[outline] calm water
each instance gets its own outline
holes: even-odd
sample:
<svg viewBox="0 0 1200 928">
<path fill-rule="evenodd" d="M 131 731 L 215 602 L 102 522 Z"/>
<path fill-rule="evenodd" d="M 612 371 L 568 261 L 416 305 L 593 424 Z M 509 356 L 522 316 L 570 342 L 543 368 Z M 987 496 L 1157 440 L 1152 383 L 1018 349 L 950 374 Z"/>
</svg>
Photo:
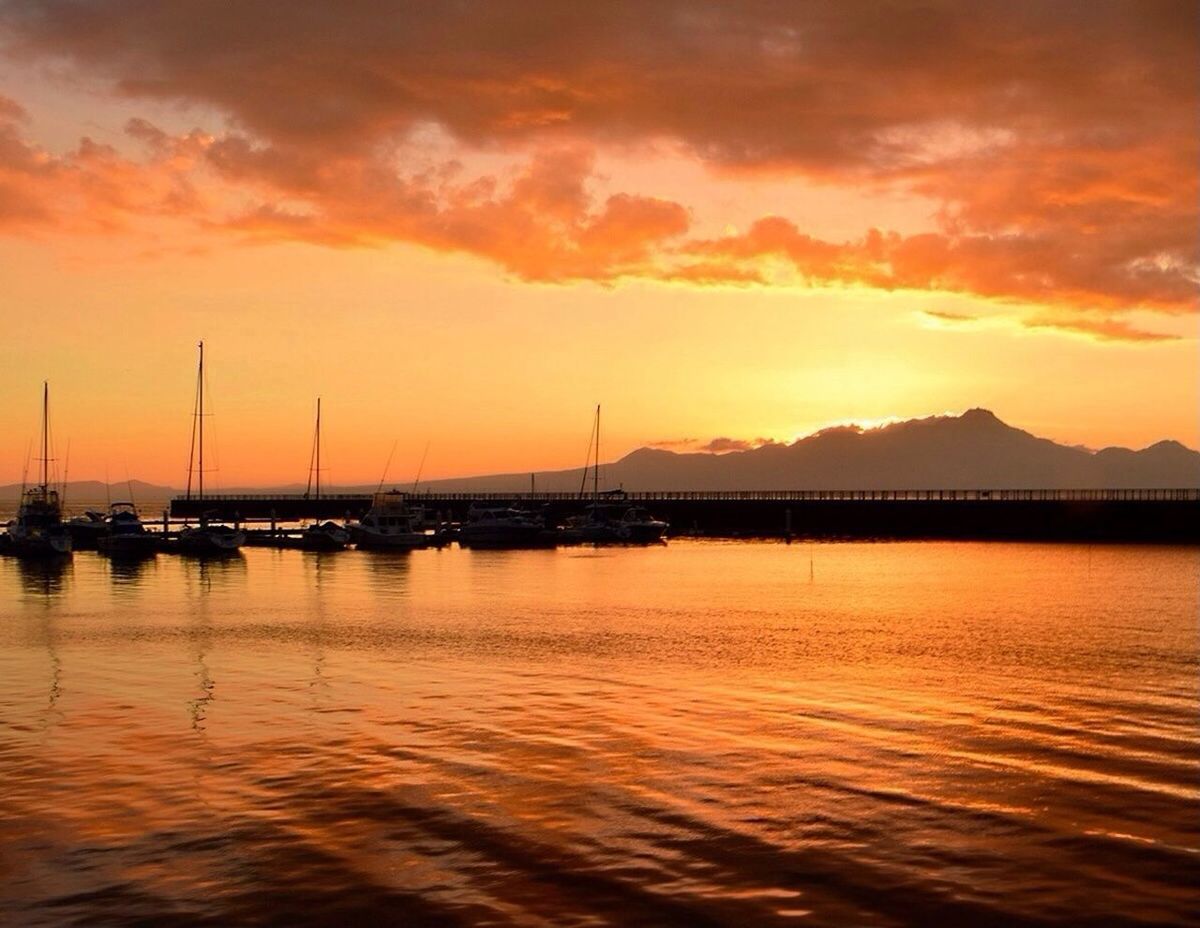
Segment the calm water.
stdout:
<svg viewBox="0 0 1200 928">
<path fill-rule="evenodd" d="M 203 563 L 171 556 L 123 570 L 88 552 L 57 571 L 0 558 L 0 923 L 19 925 L 887 925 L 1200 924 L 1197 549 L 915 543 L 795 545 L 675 542 L 668 547 L 634 550 L 319 555 L 252 549 L 233 562 Z"/>
</svg>

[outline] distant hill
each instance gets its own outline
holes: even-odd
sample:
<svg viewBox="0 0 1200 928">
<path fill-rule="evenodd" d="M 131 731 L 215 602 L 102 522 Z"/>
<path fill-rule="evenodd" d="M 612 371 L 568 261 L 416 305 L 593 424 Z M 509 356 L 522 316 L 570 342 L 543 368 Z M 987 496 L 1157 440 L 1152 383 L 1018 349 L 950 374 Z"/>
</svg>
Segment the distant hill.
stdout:
<svg viewBox="0 0 1200 928">
<path fill-rule="evenodd" d="M 109 499 L 116 501 L 129 501 L 131 484 L 134 501 L 162 501 L 180 492 L 174 488 L 146 483 L 138 480 L 116 482 L 107 485 L 100 481 L 69 481 L 65 493 L 67 503 L 73 508 L 72 501 L 90 505 Z M 22 488 L 20 484 L 0 485 L 0 506 L 6 506 L 10 502 L 14 504 L 19 498 Z"/>
<path fill-rule="evenodd" d="M 1008 425 L 986 409 L 973 409 L 957 416 L 939 416 L 905 421 L 872 430 L 852 426 L 827 429 L 788 444 L 770 443 L 753 449 L 723 453 L 682 453 L 654 448 L 639 448 L 617 461 L 602 465 L 602 488 L 654 490 L 1122 488 L 1200 488 L 1200 453 L 1173 441 L 1162 441 L 1141 450 L 1111 447 L 1098 451 L 1055 443 Z M 530 472 L 423 481 L 421 490 L 526 492 L 530 486 Z M 113 483 L 108 491 L 101 481 L 78 481 L 68 485 L 68 505 L 128 498 L 126 482 Z M 574 469 L 535 473 L 536 488 L 545 491 L 578 491 L 584 470 Z M 161 501 L 182 491 L 134 480 L 133 489 L 137 501 Z M 304 492 L 302 483 L 265 489 L 221 488 L 221 493 Z M 20 485 L 0 486 L 0 508 L 18 499 Z M 329 487 L 329 492 L 372 493 L 376 485 Z"/>
<path fill-rule="evenodd" d="M 1200 487 L 1200 454 L 1174 441 L 1163 441 L 1139 451 L 1112 447 L 1097 451 L 1062 445 L 1008 425 L 986 409 L 973 409 L 958 416 L 939 416 L 905 421 L 874 429 L 842 427 L 828 429 L 787 444 L 777 443 L 732 453 L 682 453 L 642 447 L 601 469 L 603 486 L 636 490 L 908 489 L 1031 488 L 1162 488 Z M 421 487 L 445 491 L 527 491 L 530 474 L 517 473 L 425 482 Z M 584 472 L 579 468 L 535 474 L 539 490 L 578 491 Z"/>
</svg>

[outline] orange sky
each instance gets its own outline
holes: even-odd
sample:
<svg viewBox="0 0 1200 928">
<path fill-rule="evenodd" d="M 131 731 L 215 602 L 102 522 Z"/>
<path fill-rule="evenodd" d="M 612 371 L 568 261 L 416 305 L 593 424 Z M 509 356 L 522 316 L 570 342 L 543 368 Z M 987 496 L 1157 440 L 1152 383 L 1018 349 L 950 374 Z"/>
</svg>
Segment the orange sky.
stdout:
<svg viewBox="0 0 1200 928">
<path fill-rule="evenodd" d="M 178 485 L 185 479 L 196 340 L 208 342 L 220 485 L 304 481 L 314 396 L 324 396 L 328 480 L 375 481 L 395 440 L 394 479 L 410 478 L 428 441 L 427 477 L 581 465 L 594 403 L 604 402 L 606 458 L 655 442 L 796 437 L 832 422 L 882 420 L 986 406 L 1011 423 L 1070 444 L 1143 446 L 1166 436 L 1200 445 L 1198 270 L 1197 8 L 1191 3 L 928 4 L 750 3 L 396 5 L 386 16 L 375 3 L 21 2 L 0 8 L 0 482 L 19 479 L 37 420 L 40 380 L 51 380 L 59 456 L 71 440 L 71 478 L 135 477 Z"/>
</svg>

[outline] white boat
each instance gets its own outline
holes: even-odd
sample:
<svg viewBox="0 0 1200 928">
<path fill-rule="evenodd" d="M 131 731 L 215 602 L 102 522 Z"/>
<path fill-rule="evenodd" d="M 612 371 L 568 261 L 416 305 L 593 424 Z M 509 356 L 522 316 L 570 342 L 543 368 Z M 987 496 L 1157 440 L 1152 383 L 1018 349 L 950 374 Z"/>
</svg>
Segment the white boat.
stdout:
<svg viewBox="0 0 1200 928">
<path fill-rule="evenodd" d="M 209 514 L 203 514 L 198 526 L 185 527 L 179 531 L 176 541 L 176 548 L 179 552 L 198 556 L 235 554 L 245 543 L 247 537 L 240 529 L 217 522 L 209 522 Z M 205 424 L 204 401 L 204 342 L 198 344 L 199 356 L 196 400 L 194 410 L 193 440 L 198 437 L 198 443 L 194 440 L 191 451 L 199 453 L 189 455 L 188 481 L 185 499 L 192 500 L 193 477 L 197 477 L 197 500 L 204 501 L 204 432 Z"/>
<path fill-rule="evenodd" d="M 361 520 L 349 526 L 351 537 L 359 549 L 394 550 L 410 550 L 429 547 L 437 540 L 423 530 L 423 519 L 420 511 L 409 506 L 406 495 L 396 490 L 375 493 L 371 507 Z"/>
<path fill-rule="evenodd" d="M 48 384 L 44 382 L 40 469 L 40 484 L 23 490 L 16 520 L 9 523 L 6 549 L 20 557 L 41 557 L 66 555 L 72 551 L 71 535 L 62 519 L 62 510 L 58 491 L 49 486 L 49 461 Z"/>
</svg>

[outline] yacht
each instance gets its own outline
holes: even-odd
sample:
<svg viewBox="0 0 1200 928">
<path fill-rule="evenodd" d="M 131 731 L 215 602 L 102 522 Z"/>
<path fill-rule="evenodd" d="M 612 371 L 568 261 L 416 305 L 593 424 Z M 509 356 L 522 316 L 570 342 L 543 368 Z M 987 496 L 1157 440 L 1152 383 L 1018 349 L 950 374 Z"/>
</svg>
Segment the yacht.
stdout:
<svg viewBox="0 0 1200 928">
<path fill-rule="evenodd" d="M 58 491 L 49 485 L 49 460 L 48 384 L 44 382 L 40 469 L 40 484 L 23 490 L 17 516 L 8 526 L 7 547 L 14 555 L 25 557 L 55 556 L 69 554 L 72 549 L 71 536 L 62 519 L 62 510 Z"/>
<path fill-rule="evenodd" d="M 160 539 L 153 533 L 148 531 L 141 519 L 135 505 L 131 502 L 116 502 L 111 504 L 105 521 L 107 532 L 99 538 L 97 544 L 100 551 L 113 557 L 131 558 L 135 557 L 152 556 L 158 552 Z"/>
<path fill-rule="evenodd" d="M 81 515 L 74 516 L 66 522 L 66 527 L 71 536 L 73 550 L 98 550 L 100 539 L 109 531 L 105 512 L 94 510 L 87 510 Z"/>
<path fill-rule="evenodd" d="M 409 507 L 406 495 L 396 490 L 375 493 L 371 507 L 359 522 L 349 524 L 350 534 L 359 549 L 410 550 L 432 546 L 436 539 L 424 531 L 422 514 L 419 510 Z"/>
<path fill-rule="evenodd" d="M 332 521 L 326 521 L 322 523 L 314 523 L 304 528 L 299 538 L 299 547 L 304 550 L 317 551 L 333 551 L 345 549 L 350 542 L 351 536 L 348 529 Z"/>
<path fill-rule="evenodd" d="M 547 529 L 544 522 L 537 520 L 528 512 L 510 507 L 494 507 L 478 508 L 472 507 L 468 513 L 468 520 L 459 527 L 458 536 L 460 546 L 473 548 L 550 547 L 556 543 L 555 533 Z"/>
</svg>

